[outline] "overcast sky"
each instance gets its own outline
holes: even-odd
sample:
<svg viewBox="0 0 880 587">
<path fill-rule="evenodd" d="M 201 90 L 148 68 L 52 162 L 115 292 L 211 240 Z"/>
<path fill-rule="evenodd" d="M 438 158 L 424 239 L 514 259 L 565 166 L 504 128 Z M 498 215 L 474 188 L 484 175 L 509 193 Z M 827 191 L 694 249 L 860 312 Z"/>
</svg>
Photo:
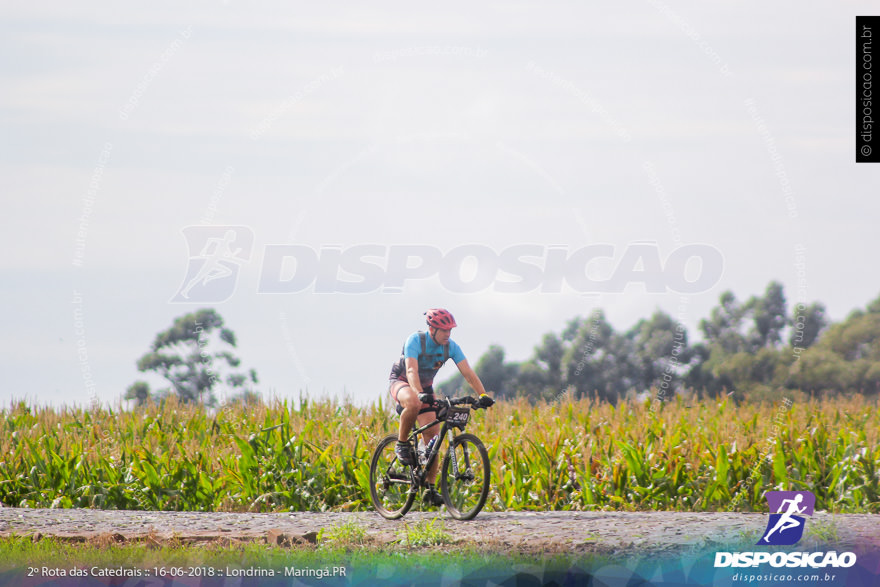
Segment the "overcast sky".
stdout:
<svg viewBox="0 0 880 587">
<path fill-rule="evenodd" d="M 871 2 L 715 2 L 644 0 L 587 6 L 583 3 L 299 4 L 228 2 L 60 2 L 0 7 L 0 192 L 3 198 L 2 245 L 2 405 L 21 398 L 44 404 L 115 403 L 139 374 L 134 363 L 175 317 L 202 307 L 215 307 L 238 336 L 243 365 L 257 369 L 264 394 L 293 399 L 301 392 L 370 401 L 385 392 L 388 371 L 407 335 L 421 326 L 425 308 L 445 305 L 461 325 L 452 334 L 473 364 L 492 343 L 504 345 L 509 360 L 525 360 L 545 332 L 561 330 L 569 319 L 602 307 L 615 328 L 624 331 L 659 307 L 683 322 L 692 334 L 727 288 L 743 299 L 762 293 L 771 279 L 783 282 L 789 302 L 821 300 L 835 321 L 880 295 L 875 259 L 880 166 L 854 163 L 855 16 L 877 8 Z M 209 237 L 223 239 L 230 229 L 229 255 L 210 284 L 200 277 Z M 322 285 L 305 278 L 307 271 L 334 273 L 339 250 L 346 260 L 337 281 L 359 284 L 360 293 L 343 293 L 330 276 Z M 393 267 L 406 253 L 411 279 Z M 313 268 L 306 257 L 308 250 L 323 259 Z"/>
</svg>

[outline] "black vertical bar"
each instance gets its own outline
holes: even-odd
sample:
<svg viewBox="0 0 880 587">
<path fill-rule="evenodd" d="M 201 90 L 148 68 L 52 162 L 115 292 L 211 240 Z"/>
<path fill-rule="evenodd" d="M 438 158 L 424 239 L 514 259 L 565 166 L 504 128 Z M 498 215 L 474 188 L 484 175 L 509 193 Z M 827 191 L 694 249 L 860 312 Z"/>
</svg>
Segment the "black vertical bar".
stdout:
<svg viewBox="0 0 880 587">
<path fill-rule="evenodd" d="M 856 162 L 880 162 L 880 151 L 877 147 L 880 140 L 877 130 L 877 113 L 875 97 L 876 93 L 873 85 L 875 72 L 874 61 L 876 43 L 875 41 L 880 33 L 880 16 L 856 16 L 856 74 L 855 78 L 856 100 Z"/>
</svg>

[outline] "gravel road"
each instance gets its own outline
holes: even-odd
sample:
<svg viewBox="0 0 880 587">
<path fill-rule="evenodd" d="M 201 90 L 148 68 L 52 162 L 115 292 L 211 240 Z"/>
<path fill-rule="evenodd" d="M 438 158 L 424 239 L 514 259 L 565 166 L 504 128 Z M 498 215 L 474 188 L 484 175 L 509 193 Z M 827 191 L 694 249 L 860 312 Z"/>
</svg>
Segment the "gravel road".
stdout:
<svg viewBox="0 0 880 587">
<path fill-rule="evenodd" d="M 695 548 L 736 543 L 759 536 L 766 526 L 767 514 L 660 512 L 481 512 L 474 521 L 459 522 L 438 511 L 412 511 L 401 520 L 389 521 L 372 512 L 346 513 L 224 513 L 156 512 L 78 509 L 34 509 L 0 508 L 0 536 L 23 535 L 51 536 L 73 541 L 177 540 L 184 543 L 251 541 L 255 540 L 290 545 L 314 542 L 318 531 L 354 522 L 365 530 L 373 544 L 382 545 L 399 539 L 405 524 L 441 517 L 446 531 L 456 539 L 501 552 L 585 552 L 608 553 L 644 552 L 677 554 Z M 880 547 L 880 514 L 831 514 L 818 512 L 808 520 L 804 542 L 830 541 L 838 547 Z"/>
</svg>

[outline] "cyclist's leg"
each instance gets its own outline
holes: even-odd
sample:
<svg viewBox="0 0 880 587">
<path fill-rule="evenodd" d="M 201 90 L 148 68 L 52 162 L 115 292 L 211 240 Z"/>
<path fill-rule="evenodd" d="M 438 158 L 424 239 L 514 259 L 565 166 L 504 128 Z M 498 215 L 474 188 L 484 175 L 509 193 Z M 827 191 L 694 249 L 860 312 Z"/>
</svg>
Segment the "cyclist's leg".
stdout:
<svg viewBox="0 0 880 587">
<path fill-rule="evenodd" d="M 399 440 L 405 440 L 416 423 L 420 427 L 430 423 L 436 419 L 436 410 L 427 411 L 431 404 L 421 402 L 416 394 L 409 385 L 399 381 L 400 385 L 392 385 L 391 389 L 392 395 L 404 410 L 401 414 Z M 438 424 L 422 432 L 423 439 L 426 444 L 439 433 L 440 425 Z M 425 393 L 434 394 L 431 386 L 424 388 Z"/>
<path fill-rule="evenodd" d="M 418 398 L 418 396 L 406 382 L 400 381 L 391 382 L 390 391 L 393 399 L 400 405 L 403 410 L 400 415 L 400 422 L 398 440 L 402 442 L 406 441 L 417 419 L 419 411 L 422 405 Z"/>
<path fill-rule="evenodd" d="M 398 438 L 399 442 L 405 442 L 416 423 L 420 427 L 428 424 L 436 420 L 436 410 L 424 411 L 431 406 L 419 400 L 418 395 L 406 382 L 394 381 L 390 387 L 390 392 L 395 401 L 402 407 Z M 434 483 L 438 472 L 441 459 L 437 458 L 428 472 L 425 481 L 430 484 Z M 422 434 L 425 445 L 429 443 L 431 439 L 437 436 L 440 430 L 439 424 L 425 430 Z M 433 394 L 433 387 L 425 387 L 424 392 Z"/>
<path fill-rule="evenodd" d="M 420 427 L 433 422 L 436 418 L 437 413 L 434 410 L 417 415 L 417 420 Z M 436 458 L 431 468 L 427 473 L 426 478 L 426 482 L 430 484 L 434 483 L 438 472 L 441 459 Z M 430 440 L 438 435 L 440 430 L 440 423 L 422 432 L 426 447 Z"/>
<path fill-rule="evenodd" d="M 408 408 L 409 400 L 405 391 L 403 394 L 400 390 L 409 389 L 407 383 L 399 380 L 391 380 L 389 388 L 389 393 L 397 404 L 397 412 L 400 416 L 400 420 L 397 443 L 395 452 L 400 462 L 405 465 L 417 465 L 417 459 L 416 450 L 408 440 L 408 434 L 415 420 L 411 415 L 412 410 Z"/>
<path fill-rule="evenodd" d="M 415 396 L 415 403 L 418 407 L 416 411 L 416 417 L 408 427 L 404 428 L 404 423 L 401 417 L 401 431 L 408 431 L 412 429 L 412 425 L 417 422 L 419 427 L 427 425 L 436 420 L 436 411 L 431 409 L 431 404 L 421 402 L 411 388 L 408 387 L 405 389 Z M 426 447 L 430 440 L 438 435 L 441 426 L 438 424 L 426 430 L 421 434 Z M 425 482 L 433 483 L 439 468 L 440 459 L 437 458 L 428 473 Z M 434 391 L 432 386 L 427 386 L 422 389 L 426 393 L 433 395 Z"/>
<path fill-rule="evenodd" d="M 436 419 L 436 411 L 422 411 L 431 404 L 423 403 L 419 400 L 418 395 L 405 381 L 392 382 L 390 390 L 393 398 L 399 403 L 403 410 L 400 416 L 400 423 L 398 440 L 402 442 L 406 441 L 415 424 L 418 423 L 419 427 L 429 424 Z M 425 430 L 422 434 L 425 444 L 438 435 L 440 428 L 439 424 Z M 439 469 L 440 460 L 438 457 L 433 464 L 426 477 L 426 482 L 433 484 Z M 433 387 L 427 387 L 423 391 L 433 394 Z"/>
</svg>

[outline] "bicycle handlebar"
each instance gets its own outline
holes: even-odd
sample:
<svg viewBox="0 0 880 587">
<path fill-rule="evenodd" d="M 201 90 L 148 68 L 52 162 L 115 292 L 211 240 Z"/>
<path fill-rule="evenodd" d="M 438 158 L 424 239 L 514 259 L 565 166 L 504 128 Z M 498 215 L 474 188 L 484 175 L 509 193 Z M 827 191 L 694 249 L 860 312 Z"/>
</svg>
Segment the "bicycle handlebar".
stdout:
<svg viewBox="0 0 880 587">
<path fill-rule="evenodd" d="M 420 401 L 423 403 L 429 403 L 435 407 L 439 407 L 445 404 L 449 406 L 468 404 L 472 406 L 476 409 L 480 408 L 479 400 L 474 398 L 471 396 L 464 396 L 457 398 L 444 398 L 440 399 L 434 398 L 433 394 L 427 393 L 423 393 L 418 396 Z"/>
</svg>

